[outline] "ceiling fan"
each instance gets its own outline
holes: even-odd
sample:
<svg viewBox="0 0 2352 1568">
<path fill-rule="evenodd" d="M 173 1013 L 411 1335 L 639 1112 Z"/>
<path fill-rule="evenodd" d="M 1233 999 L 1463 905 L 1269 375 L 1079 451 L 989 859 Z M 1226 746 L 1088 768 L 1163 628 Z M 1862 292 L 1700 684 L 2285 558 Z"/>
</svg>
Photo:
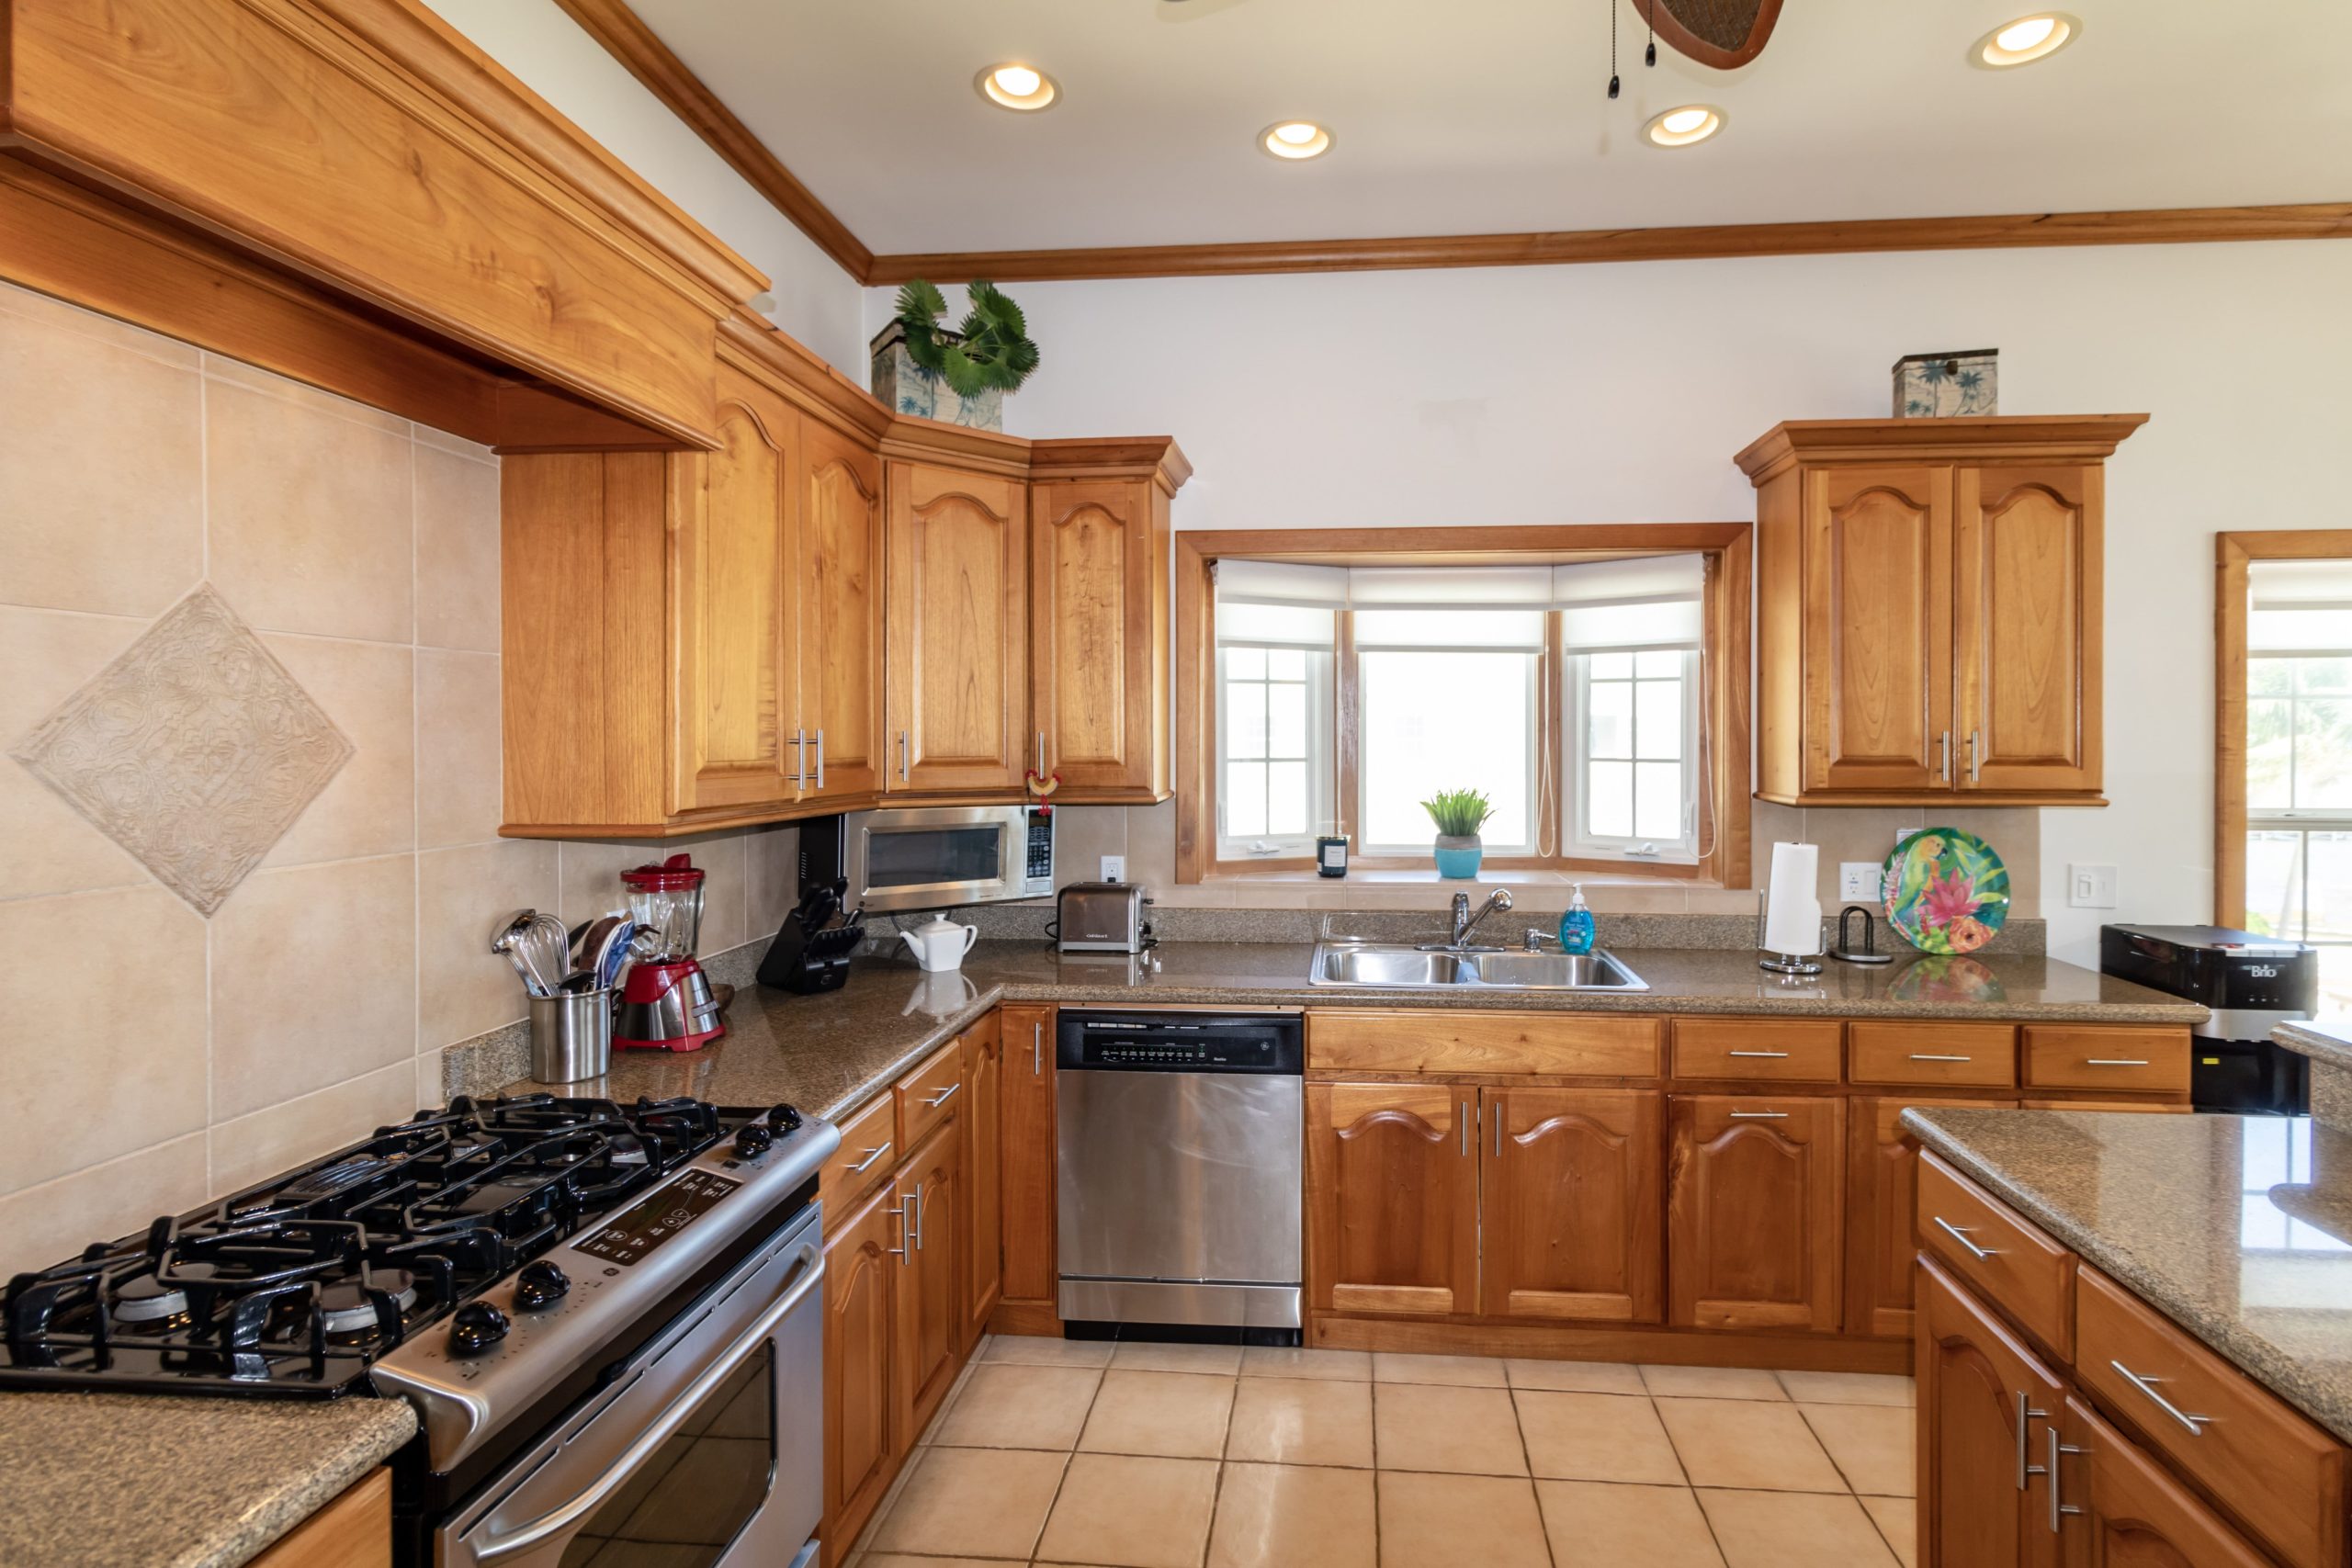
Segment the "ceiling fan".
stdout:
<svg viewBox="0 0 2352 1568">
<path fill-rule="evenodd" d="M 1758 55 L 1770 39 L 1783 0 L 1631 0 L 1636 12 L 1668 46 L 1700 64 L 1727 71 L 1747 63 Z M 1172 22 L 1194 22 L 1242 4 L 1248 0 L 1153 0 L 1160 19 Z"/>
</svg>

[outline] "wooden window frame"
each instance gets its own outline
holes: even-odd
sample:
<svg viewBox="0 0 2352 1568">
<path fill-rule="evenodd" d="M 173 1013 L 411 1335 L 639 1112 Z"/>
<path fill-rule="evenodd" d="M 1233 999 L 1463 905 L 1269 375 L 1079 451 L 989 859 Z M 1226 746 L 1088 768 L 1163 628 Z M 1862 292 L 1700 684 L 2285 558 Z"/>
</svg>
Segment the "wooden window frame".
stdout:
<svg viewBox="0 0 2352 1568">
<path fill-rule="evenodd" d="M 2226 928 L 2242 928 L 2245 919 L 2245 843 L 2248 823 L 2246 780 L 2248 648 L 2247 604 L 2250 563 L 2256 561 L 2352 559 L 2352 529 L 2230 531 L 2217 534 L 2214 923 Z"/>
<path fill-rule="evenodd" d="M 1546 564 L 1653 553 L 1698 553 L 1706 561 L 1700 746 L 1702 841 L 1713 846 L 1692 865 L 1567 857 L 1563 828 L 1549 857 L 1488 857 L 1484 866 L 1498 871 L 1542 870 L 1709 882 L 1732 889 L 1750 886 L 1753 525 L 1716 523 L 1314 530 L 1178 532 L 1175 536 L 1175 694 L 1174 785 L 1177 818 L 1177 881 L 1182 886 L 1218 877 L 1314 870 L 1311 856 L 1220 861 L 1216 832 L 1214 565 L 1220 558 L 1242 558 L 1319 564 L 1445 565 Z M 1357 699 L 1351 617 L 1342 613 L 1335 645 L 1339 809 L 1342 829 L 1354 836 Z M 1542 664 L 1544 702 L 1558 707 L 1566 669 L 1555 617 L 1550 617 Z M 1561 738 L 1557 721 L 1544 725 L 1543 776 L 1557 784 Z M 1371 869 L 1426 868 L 1424 856 L 1352 856 L 1351 863 Z"/>
</svg>

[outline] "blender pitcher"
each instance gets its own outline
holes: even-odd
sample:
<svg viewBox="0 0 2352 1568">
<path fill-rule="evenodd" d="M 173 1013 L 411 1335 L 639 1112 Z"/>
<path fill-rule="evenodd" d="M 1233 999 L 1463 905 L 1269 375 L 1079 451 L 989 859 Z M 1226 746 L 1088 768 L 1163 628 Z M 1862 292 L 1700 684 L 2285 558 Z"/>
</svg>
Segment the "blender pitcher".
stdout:
<svg viewBox="0 0 2352 1568">
<path fill-rule="evenodd" d="M 683 853 L 620 873 L 631 918 L 650 932 L 648 953 L 628 969 L 612 1042 L 616 1047 L 693 1052 L 724 1032 L 718 998 L 695 959 L 707 874 Z"/>
</svg>

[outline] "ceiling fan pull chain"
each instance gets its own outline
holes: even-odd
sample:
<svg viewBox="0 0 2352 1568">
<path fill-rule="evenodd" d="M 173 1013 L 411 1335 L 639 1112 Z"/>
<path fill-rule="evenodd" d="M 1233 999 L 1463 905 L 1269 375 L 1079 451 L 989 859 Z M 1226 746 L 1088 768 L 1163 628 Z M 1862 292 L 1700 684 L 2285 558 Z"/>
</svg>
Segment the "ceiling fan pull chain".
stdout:
<svg viewBox="0 0 2352 1568">
<path fill-rule="evenodd" d="M 1646 17 L 1649 37 L 1646 48 L 1645 62 L 1645 68 L 1655 68 L 1657 57 L 1655 40 L 1655 11 L 1657 0 L 1646 0 Z"/>
<path fill-rule="evenodd" d="M 1617 17 L 1618 0 L 1609 0 L 1611 17 L 1611 72 L 1608 85 L 1607 96 L 1611 101 L 1620 97 L 1621 83 L 1617 67 Z"/>
</svg>

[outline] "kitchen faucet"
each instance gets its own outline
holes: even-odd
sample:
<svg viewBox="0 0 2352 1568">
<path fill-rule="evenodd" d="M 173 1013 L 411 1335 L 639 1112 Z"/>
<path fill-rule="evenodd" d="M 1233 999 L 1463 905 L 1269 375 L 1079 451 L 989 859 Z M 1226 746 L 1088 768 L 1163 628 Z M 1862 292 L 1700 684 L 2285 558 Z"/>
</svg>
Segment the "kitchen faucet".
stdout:
<svg viewBox="0 0 2352 1568">
<path fill-rule="evenodd" d="M 1496 888 L 1475 915 L 1469 911 L 1469 898 L 1466 892 L 1456 892 L 1453 897 L 1451 946 L 1458 948 L 1464 945 L 1471 932 L 1487 916 L 1498 910 L 1507 912 L 1512 908 L 1513 901 L 1507 888 Z"/>
</svg>

